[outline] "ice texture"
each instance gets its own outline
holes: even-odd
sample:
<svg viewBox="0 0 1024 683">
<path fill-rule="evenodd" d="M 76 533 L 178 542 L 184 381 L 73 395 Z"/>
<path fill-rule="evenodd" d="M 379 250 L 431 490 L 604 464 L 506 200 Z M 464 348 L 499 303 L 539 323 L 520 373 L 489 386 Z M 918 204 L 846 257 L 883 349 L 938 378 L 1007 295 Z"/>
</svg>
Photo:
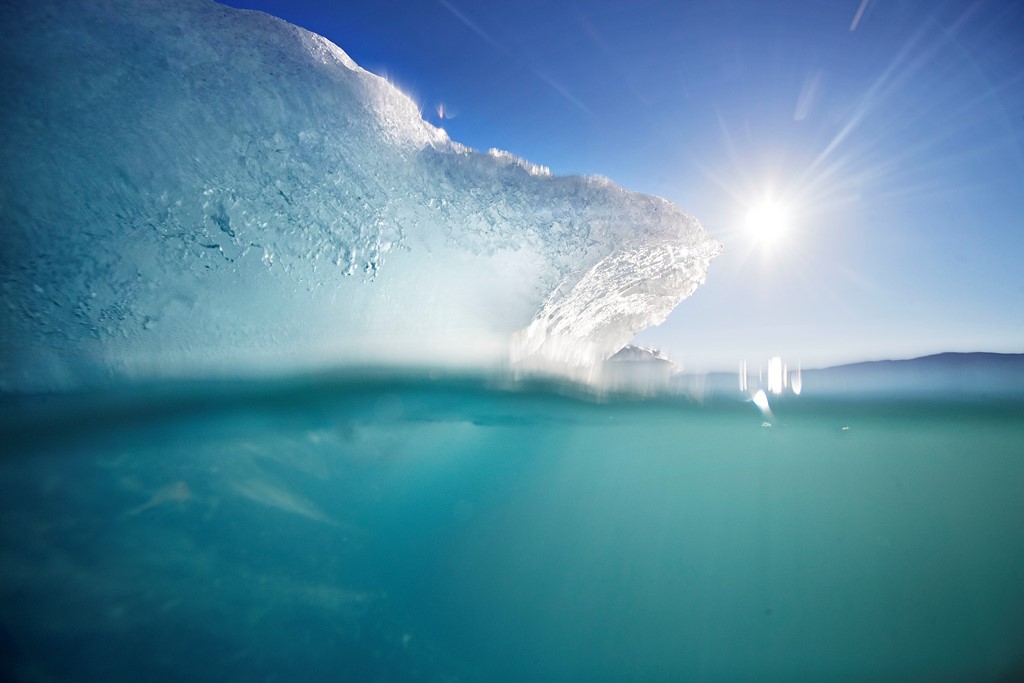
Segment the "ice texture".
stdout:
<svg viewBox="0 0 1024 683">
<path fill-rule="evenodd" d="M 444 131 L 424 121 L 417 105 L 385 80 L 364 70 L 330 41 L 263 13 L 231 9 L 207 0 L 29 0 L 1 3 L 0 71 L 2 75 L 0 193 L 4 240 L 0 244 L 0 389 L 57 388 L 128 376 L 268 371 L 346 362 L 461 362 L 545 359 L 579 365 L 609 357 L 645 327 L 660 322 L 704 280 L 710 261 L 722 249 L 695 220 L 664 199 L 627 191 L 602 178 L 554 177 L 547 169 L 498 150 L 479 153 L 450 140 Z"/>
</svg>

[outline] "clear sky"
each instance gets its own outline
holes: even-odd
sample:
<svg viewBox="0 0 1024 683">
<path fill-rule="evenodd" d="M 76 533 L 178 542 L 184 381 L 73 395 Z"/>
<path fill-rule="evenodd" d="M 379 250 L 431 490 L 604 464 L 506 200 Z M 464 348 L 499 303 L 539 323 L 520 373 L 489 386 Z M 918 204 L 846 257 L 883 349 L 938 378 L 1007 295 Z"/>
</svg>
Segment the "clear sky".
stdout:
<svg viewBox="0 0 1024 683">
<path fill-rule="evenodd" d="M 332 39 L 363 67 L 388 78 L 420 104 L 426 119 L 445 128 L 453 139 L 481 150 L 497 146 L 563 174 L 601 174 L 633 190 L 664 196 L 698 218 L 726 247 L 702 288 L 680 305 L 666 323 L 639 335 L 637 342 L 662 348 L 689 369 L 733 369 L 740 358 L 755 363 L 775 354 L 808 368 L 856 360 L 909 357 L 942 351 L 1024 352 L 1024 0 L 704 0 L 699 2 L 632 0 L 230 0 L 229 5 L 266 11 Z"/>
</svg>

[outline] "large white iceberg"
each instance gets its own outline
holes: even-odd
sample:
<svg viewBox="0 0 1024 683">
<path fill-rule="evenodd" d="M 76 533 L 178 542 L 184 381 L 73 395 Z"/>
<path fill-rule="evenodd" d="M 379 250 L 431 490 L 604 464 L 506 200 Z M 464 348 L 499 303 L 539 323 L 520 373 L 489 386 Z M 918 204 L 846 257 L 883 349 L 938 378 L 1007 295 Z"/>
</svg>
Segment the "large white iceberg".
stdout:
<svg viewBox="0 0 1024 683">
<path fill-rule="evenodd" d="M 637 194 L 597 178 L 559 177 L 503 152 L 479 153 L 460 145 L 423 120 L 417 105 L 383 79 L 360 68 L 341 49 L 319 36 L 260 12 L 233 10 L 208 0 L 24 0 L 1 4 L 0 71 L 3 79 L 0 190 L 3 236 L 0 246 L 0 387 L 15 391 L 138 374 L 191 374 L 218 368 L 236 371 L 273 370 L 324 363 L 548 360 L 579 365 L 609 357 L 643 328 L 660 322 L 705 279 L 709 262 L 722 249 L 695 220 L 661 198 Z"/>
</svg>

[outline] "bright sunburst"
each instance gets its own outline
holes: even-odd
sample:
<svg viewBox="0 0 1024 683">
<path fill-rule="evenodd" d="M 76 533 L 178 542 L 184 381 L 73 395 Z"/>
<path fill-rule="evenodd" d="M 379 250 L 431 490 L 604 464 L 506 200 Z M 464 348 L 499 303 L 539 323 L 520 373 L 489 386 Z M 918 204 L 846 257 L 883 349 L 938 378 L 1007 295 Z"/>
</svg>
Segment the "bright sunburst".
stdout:
<svg viewBox="0 0 1024 683">
<path fill-rule="evenodd" d="M 746 230 L 755 242 L 764 246 L 770 246 L 778 242 L 790 229 L 793 218 L 792 213 L 788 205 L 776 199 L 767 198 L 751 207 L 746 216 Z"/>
</svg>

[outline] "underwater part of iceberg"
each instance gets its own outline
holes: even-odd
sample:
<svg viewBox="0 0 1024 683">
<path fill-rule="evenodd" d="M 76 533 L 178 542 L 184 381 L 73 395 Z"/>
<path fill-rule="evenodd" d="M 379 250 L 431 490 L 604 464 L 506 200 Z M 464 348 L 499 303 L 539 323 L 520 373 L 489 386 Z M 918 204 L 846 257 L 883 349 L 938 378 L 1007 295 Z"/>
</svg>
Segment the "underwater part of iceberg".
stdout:
<svg viewBox="0 0 1024 683">
<path fill-rule="evenodd" d="M 7 93 L 0 100 L 3 128 L 0 197 L 5 236 L 0 251 L 0 388 L 11 390 L 68 386 L 140 374 L 190 374 L 210 370 L 267 371 L 349 361 L 409 362 L 482 361 L 509 357 L 585 364 L 612 355 L 643 328 L 659 322 L 704 280 L 710 262 L 722 249 L 697 222 L 664 199 L 635 193 L 596 178 L 559 177 L 503 152 L 472 152 L 423 120 L 416 105 L 382 78 L 365 71 L 328 40 L 263 13 L 231 9 L 207 0 L 101 0 L 85 3 L 45 0 L 1 5 L 0 69 Z"/>
</svg>

